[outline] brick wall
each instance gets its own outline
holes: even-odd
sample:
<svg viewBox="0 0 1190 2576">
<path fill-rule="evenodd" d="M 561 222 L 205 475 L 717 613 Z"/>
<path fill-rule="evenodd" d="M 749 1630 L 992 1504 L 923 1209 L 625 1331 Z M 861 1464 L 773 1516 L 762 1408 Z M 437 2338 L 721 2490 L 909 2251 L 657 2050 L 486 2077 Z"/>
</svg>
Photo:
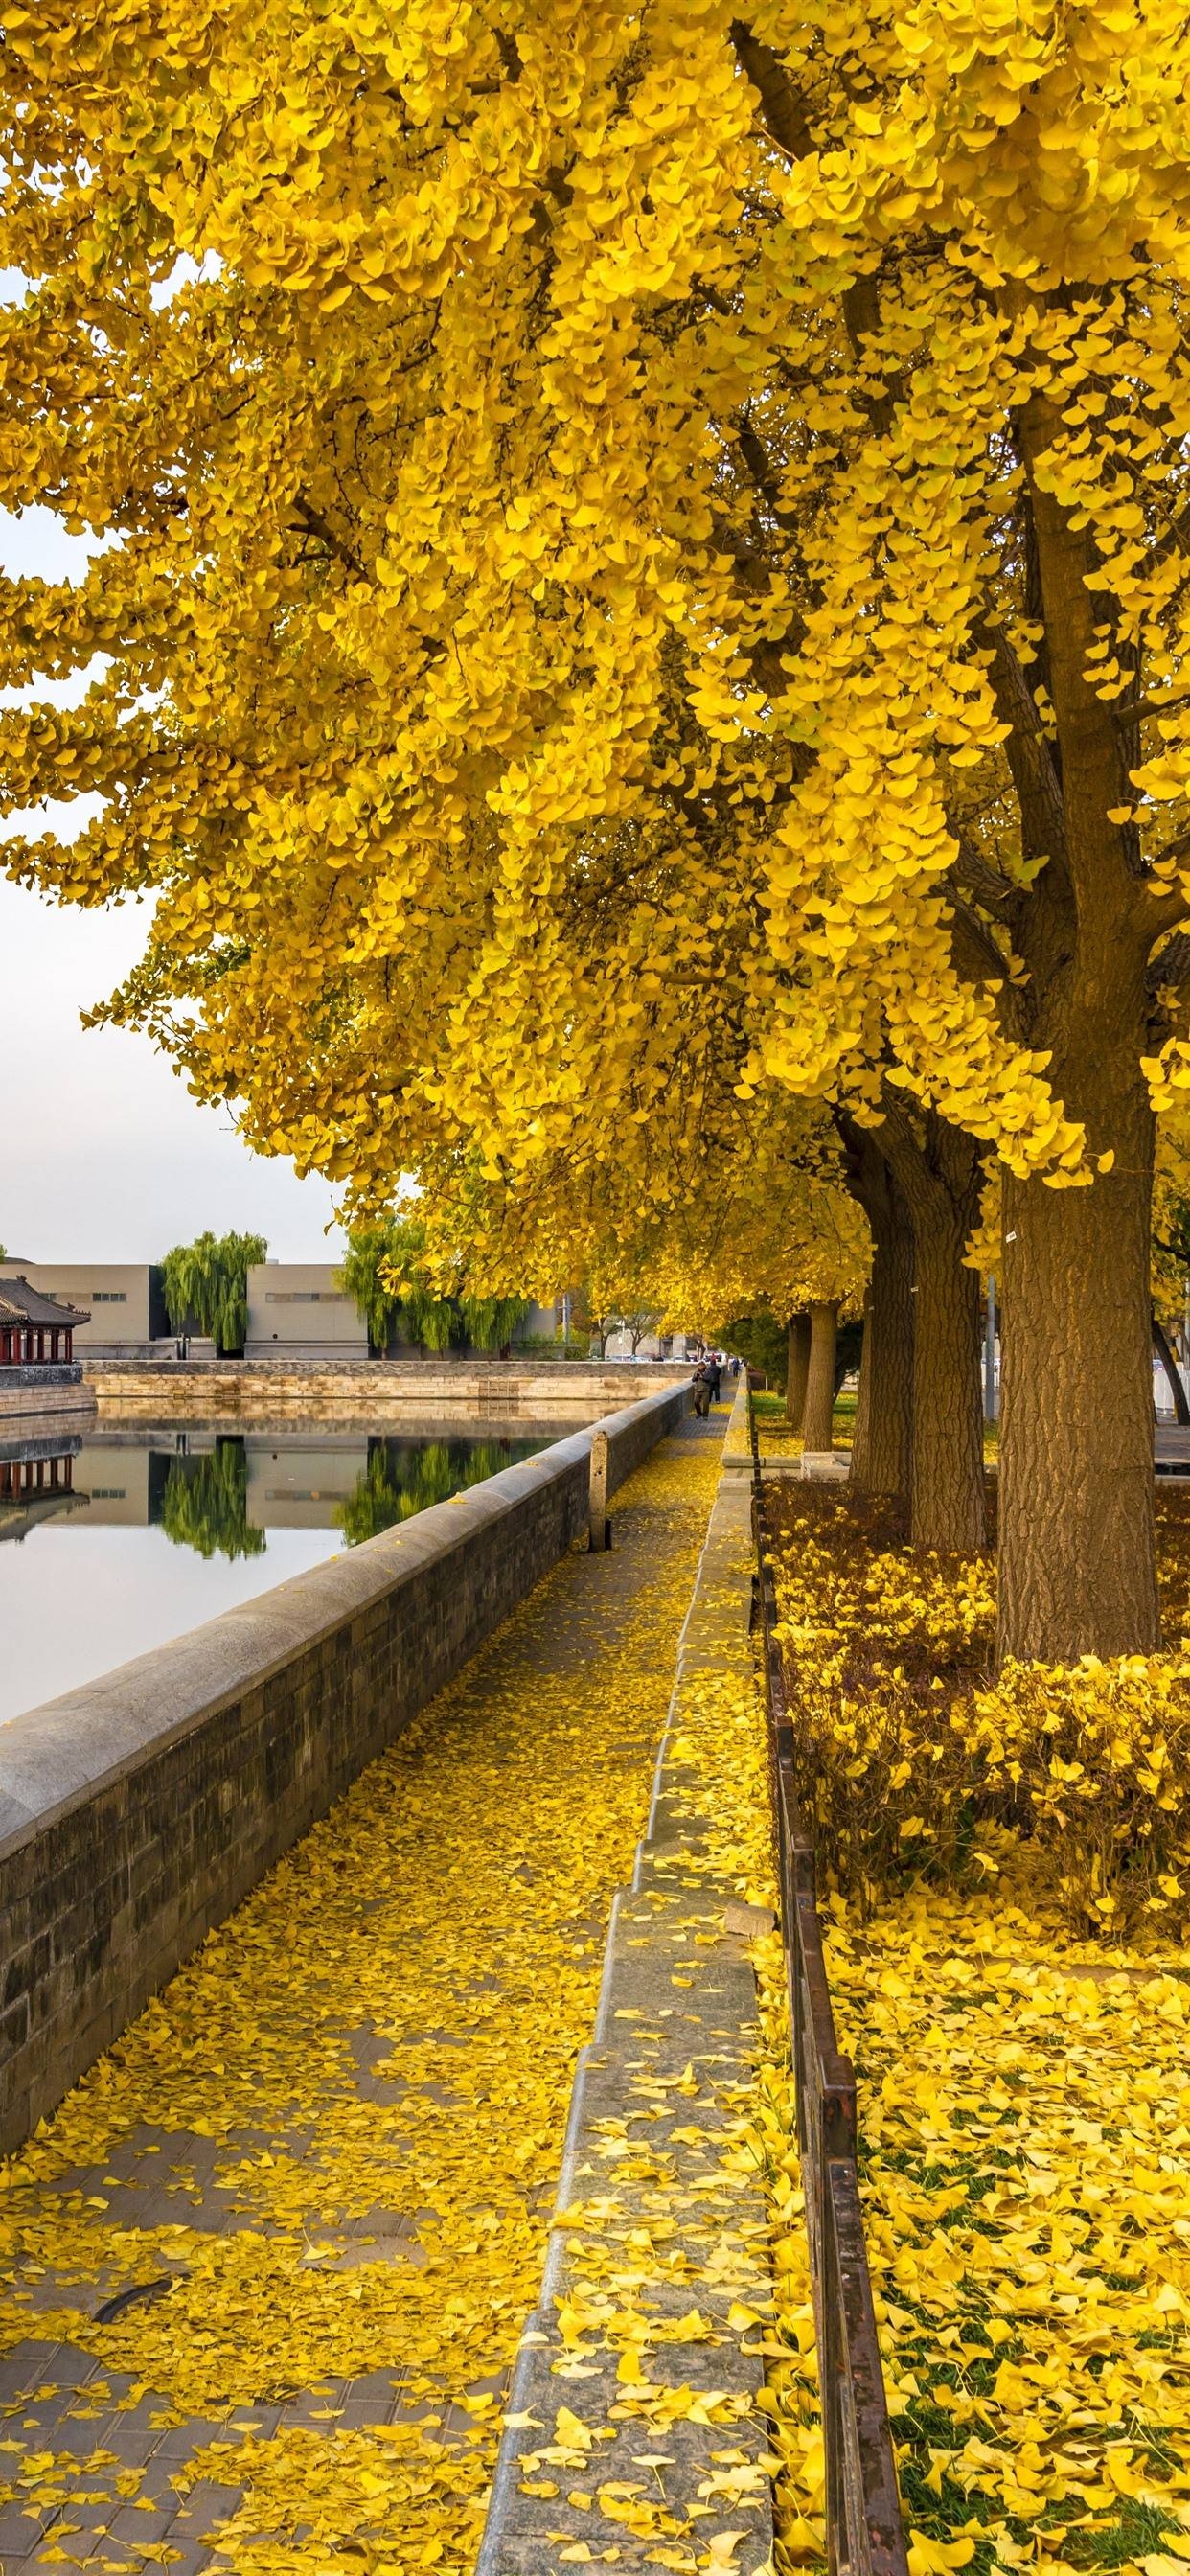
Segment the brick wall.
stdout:
<svg viewBox="0 0 1190 2576">
<path fill-rule="evenodd" d="M 0 1729 L 0 2152 L 15 2149 L 202 1939 L 456 1671 L 587 1528 L 590 1432 L 580 1432 L 458 1497 Z M 612 1488 L 685 1413 L 688 1392 L 682 1383 L 608 1418 Z"/>
</svg>

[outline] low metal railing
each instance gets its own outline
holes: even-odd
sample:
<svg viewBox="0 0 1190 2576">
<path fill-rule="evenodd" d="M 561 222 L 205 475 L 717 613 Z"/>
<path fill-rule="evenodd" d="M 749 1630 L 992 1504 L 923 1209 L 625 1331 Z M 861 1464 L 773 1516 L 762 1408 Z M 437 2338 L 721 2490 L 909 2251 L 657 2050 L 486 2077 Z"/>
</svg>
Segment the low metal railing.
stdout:
<svg viewBox="0 0 1190 2576">
<path fill-rule="evenodd" d="M 778 1613 L 754 1409 L 750 1404 L 754 1524 L 757 1552 L 757 1618 L 762 1640 L 799 2146 L 814 2298 L 824 2439 L 827 2550 L 832 2576 L 907 2576 L 907 2558 L 863 2227 L 856 2159 L 856 2086 L 851 2060 L 838 2048 L 816 1901 L 814 1850 L 801 1819 L 793 1786 L 792 1740 L 780 1647 L 774 1636 Z"/>
</svg>

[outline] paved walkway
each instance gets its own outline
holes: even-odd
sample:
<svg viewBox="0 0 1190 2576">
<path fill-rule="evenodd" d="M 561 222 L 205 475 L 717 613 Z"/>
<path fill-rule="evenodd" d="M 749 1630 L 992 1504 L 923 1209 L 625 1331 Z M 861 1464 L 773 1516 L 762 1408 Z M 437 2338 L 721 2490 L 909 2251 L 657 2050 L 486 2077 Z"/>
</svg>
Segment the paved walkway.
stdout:
<svg viewBox="0 0 1190 2576">
<path fill-rule="evenodd" d="M 49 2131 L 0 2174 L 0 2569 L 79 2566 L 130 2576 L 150 2565 L 261 2576 L 469 2569 L 478 2542 L 508 2371 L 538 2291 L 577 2049 L 592 2030 L 611 1894 L 630 1872 L 714 1484 L 725 1415 L 670 1438 L 618 1499 L 613 1553 L 566 1560 L 431 1710 L 274 1872 L 65 2103 Z"/>
</svg>

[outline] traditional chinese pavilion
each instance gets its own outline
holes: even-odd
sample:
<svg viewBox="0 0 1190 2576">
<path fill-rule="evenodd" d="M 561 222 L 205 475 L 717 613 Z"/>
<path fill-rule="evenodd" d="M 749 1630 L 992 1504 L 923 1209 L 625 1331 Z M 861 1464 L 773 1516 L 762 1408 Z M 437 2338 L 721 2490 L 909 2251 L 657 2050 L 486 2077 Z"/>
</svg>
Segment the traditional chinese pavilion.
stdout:
<svg viewBox="0 0 1190 2576">
<path fill-rule="evenodd" d="M 73 1362 L 73 1331 L 90 1320 L 89 1313 L 62 1303 L 30 1287 L 23 1277 L 0 1279 L 0 1366 L 19 1366 L 26 1368 Z"/>
</svg>

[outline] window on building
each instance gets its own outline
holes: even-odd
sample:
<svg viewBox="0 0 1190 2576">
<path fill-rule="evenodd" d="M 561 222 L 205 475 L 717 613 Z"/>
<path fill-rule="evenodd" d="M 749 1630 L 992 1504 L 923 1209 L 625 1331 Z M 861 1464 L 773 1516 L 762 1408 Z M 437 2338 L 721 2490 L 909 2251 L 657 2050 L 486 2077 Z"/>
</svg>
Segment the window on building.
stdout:
<svg viewBox="0 0 1190 2576">
<path fill-rule="evenodd" d="M 127 1292 L 121 1292 L 93 1290 L 91 1294 L 92 1304 L 105 1303 L 127 1303 Z"/>
<path fill-rule="evenodd" d="M 342 1303 L 349 1302 L 344 1292 L 303 1291 L 280 1292 L 266 1291 L 265 1303 Z"/>
</svg>

